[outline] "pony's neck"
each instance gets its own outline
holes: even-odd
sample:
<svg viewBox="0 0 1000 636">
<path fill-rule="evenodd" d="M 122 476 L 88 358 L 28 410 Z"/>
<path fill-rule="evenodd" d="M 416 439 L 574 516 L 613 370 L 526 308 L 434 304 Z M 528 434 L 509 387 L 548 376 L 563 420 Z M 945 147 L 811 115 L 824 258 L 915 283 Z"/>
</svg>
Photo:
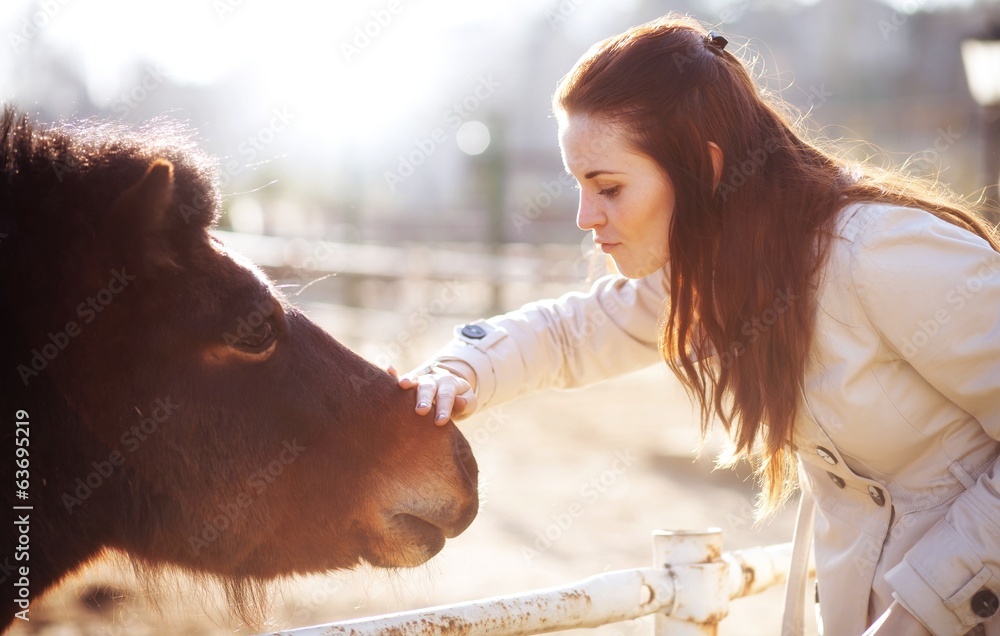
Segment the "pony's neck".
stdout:
<svg viewBox="0 0 1000 636">
<path fill-rule="evenodd" d="M 0 325 L 6 335 L 0 339 L 0 360 L 9 361 L 1 377 L 0 404 L 2 455 L 6 460 L 0 462 L 0 480 L 8 486 L 0 490 L 0 499 L 13 518 L 0 532 L 0 579 L 8 589 L 19 591 L 24 587 L 32 604 L 67 574 L 97 554 L 102 547 L 86 537 L 108 536 L 113 519 L 103 513 L 105 500 L 114 497 L 115 483 L 102 485 L 103 492 L 94 488 L 78 506 L 77 478 L 86 486 L 91 458 L 99 456 L 97 440 L 87 435 L 69 435 L 69 429 L 81 427 L 78 417 L 56 389 L 46 372 L 25 382 L 17 370 L 19 364 L 30 364 L 30 347 L 16 326 L 6 294 L 0 294 Z M 0 611 L 0 631 L 16 619 L 21 607 L 5 600 Z M 23 578 L 28 586 L 10 587 Z M 23 466 L 15 464 L 15 459 L 27 459 Z M 67 443 L 69 439 L 79 440 L 74 447 Z"/>
</svg>

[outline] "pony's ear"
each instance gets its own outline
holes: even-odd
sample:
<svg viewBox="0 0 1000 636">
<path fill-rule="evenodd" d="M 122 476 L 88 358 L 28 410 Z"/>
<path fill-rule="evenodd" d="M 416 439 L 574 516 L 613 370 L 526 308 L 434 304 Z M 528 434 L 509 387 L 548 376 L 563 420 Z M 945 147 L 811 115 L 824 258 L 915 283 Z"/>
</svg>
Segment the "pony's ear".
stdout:
<svg viewBox="0 0 1000 636">
<path fill-rule="evenodd" d="M 122 192 L 113 204 L 110 216 L 110 234 L 119 243 L 118 248 L 123 249 L 147 267 L 176 267 L 173 250 L 169 242 L 169 213 L 174 197 L 174 168 L 170 161 L 161 158 L 153 161 L 139 181 Z"/>
</svg>

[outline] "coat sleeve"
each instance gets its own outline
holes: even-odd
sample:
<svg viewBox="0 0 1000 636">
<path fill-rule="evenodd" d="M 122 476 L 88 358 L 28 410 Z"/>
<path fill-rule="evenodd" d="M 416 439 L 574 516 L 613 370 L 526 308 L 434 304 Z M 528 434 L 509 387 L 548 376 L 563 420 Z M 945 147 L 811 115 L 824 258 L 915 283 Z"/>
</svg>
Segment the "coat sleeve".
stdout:
<svg viewBox="0 0 1000 636">
<path fill-rule="evenodd" d="M 853 246 L 852 271 L 857 292 L 868 316 L 889 346 L 943 395 L 972 416 L 983 429 L 982 442 L 1000 441 L 1000 256 L 985 240 L 923 211 L 890 207 L 872 221 Z M 995 459 L 974 484 L 955 499 L 945 517 L 928 531 L 885 576 L 897 599 L 935 634 L 963 634 L 996 613 L 1000 587 L 1000 467 Z"/>
<path fill-rule="evenodd" d="M 629 279 L 619 276 L 606 276 L 597 280 L 589 291 L 568 293 L 557 299 L 529 303 L 518 310 L 456 328 L 453 340 L 420 367 L 436 363 L 447 368 L 454 359 L 463 362 L 475 370 L 477 407 L 481 410 L 542 389 L 578 387 L 652 365 L 661 360 L 658 348 L 658 326 L 660 314 L 668 298 L 666 268 L 641 279 Z"/>
</svg>

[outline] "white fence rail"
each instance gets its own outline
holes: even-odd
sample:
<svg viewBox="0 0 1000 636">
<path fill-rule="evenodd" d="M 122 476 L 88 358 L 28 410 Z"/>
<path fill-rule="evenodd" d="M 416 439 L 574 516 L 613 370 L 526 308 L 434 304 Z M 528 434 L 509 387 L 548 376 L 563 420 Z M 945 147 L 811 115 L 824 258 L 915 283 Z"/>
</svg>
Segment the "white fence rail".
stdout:
<svg viewBox="0 0 1000 636">
<path fill-rule="evenodd" d="M 589 628 L 655 614 L 654 636 L 698 634 L 715 634 L 719 623 L 727 614 L 730 600 L 759 593 L 786 580 L 792 553 L 791 543 L 722 553 L 722 533 L 717 528 L 703 531 L 686 532 L 654 531 L 654 567 L 608 572 L 568 585 L 519 594 L 387 615 L 276 632 L 272 636 L 370 636 L 390 634 L 394 636 L 467 635 L 512 636 L 546 633 L 574 628 Z"/>
</svg>

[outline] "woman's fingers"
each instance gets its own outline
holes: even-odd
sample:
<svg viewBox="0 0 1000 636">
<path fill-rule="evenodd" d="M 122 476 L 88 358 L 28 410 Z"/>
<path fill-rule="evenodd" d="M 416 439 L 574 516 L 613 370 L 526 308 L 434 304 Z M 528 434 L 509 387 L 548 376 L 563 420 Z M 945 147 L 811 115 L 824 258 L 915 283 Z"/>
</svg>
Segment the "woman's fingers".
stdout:
<svg viewBox="0 0 1000 636">
<path fill-rule="evenodd" d="M 454 415 L 460 415 L 468 407 L 468 402 L 460 396 L 471 389 L 469 383 L 463 379 L 450 375 L 441 375 L 438 383 L 436 408 L 435 413 L 435 425 L 445 425 Z"/>
<path fill-rule="evenodd" d="M 404 389 L 416 388 L 416 413 L 422 416 L 434 412 L 434 421 L 436 425 L 444 425 L 455 415 L 463 414 L 470 407 L 470 400 L 460 396 L 472 390 L 470 383 L 464 379 L 445 371 L 435 370 L 429 373 L 414 372 L 401 376 L 393 366 L 389 366 L 386 371 L 396 380 L 399 386 Z M 414 377 L 413 373 L 421 373 Z M 422 371 L 430 370 L 426 368 Z"/>
<path fill-rule="evenodd" d="M 397 382 L 400 387 L 404 389 L 408 389 L 417 386 L 417 382 L 413 375 L 414 371 L 412 371 L 405 375 L 401 376 L 395 366 L 389 365 L 386 370 Z"/>
<path fill-rule="evenodd" d="M 438 391 L 438 385 L 436 376 L 430 375 L 421 375 L 416 379 L 415 384 L 417 388 L 416 411 L 419 415 L 425 415 L 429 413 L 434 402 Z"/>
<path fill-rule="evenodd" d="M 458 393 L 459 380 L 453 376 L 449 375 L 438 376 L 436 400 L 435 423 L 440 426 L 446 423 L 450 420 Z"/>
</svg>

